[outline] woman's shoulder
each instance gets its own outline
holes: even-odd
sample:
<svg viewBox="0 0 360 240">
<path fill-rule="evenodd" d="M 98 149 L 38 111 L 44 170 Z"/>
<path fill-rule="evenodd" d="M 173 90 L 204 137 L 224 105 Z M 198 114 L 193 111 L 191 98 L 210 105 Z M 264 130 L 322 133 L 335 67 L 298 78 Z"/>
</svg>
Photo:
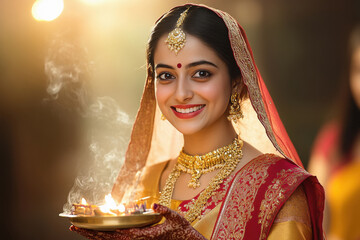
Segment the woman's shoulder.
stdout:
<svg viewBox="0 0 360 240">
<path fill-rule="evenodd" d="M 282 189 L 283 197 L 288 196 L 306 179 L 312 176 L 305 169 L 297 165 L 292 161 L 281 156 L 274 154 L 262 154 L 256 157 L 249 162 L 244 166 L 237 172 L 235 173 L 234 182 L 235 185 L 240 184 L 239 186 L 243 186 L 245 180 L 245 183 L 250 185 L 256 182 L 260 183 L 259 184 L 259 188 L 262 187 L 266 191 L 270 192 L 274 189 Z M 252 179 L 252 181 L 247 181 L 246 179 Z"/>
<path fill-rule="evenodd" d="M 301 184 L 291 195 L 286 201 L 277 214 L 269 233 L 268 239 L 279 239 L 281 235 L 287 239 L 312 239 L 312 231 L 311 218 L 308 203 L 305 192 Z M 286 235 L 285 237 L 284 232 Z"/>
<path fill-rule="evenodd" d="M 236 171 L 237 172 L 242 169 L 245 168 L 251 168 L 255 167 L 263 170 L 268 169 L 269 166 L 276 167 L 277 169 L 286 168 L 297 168 L 298 166 L 292 161 L 283 157 L 283 156 L 273 153 L 263 153 L 254 147 L 250 144 L 244 141 L 243 151 L 244 155 Z"/>
<path fill-rule="evenodd" d="M 304 174 L 308 174 L 308 172 L 303 168 L 299 166 L 291 160 L 284 157 L 271 153 L 267 153 L 257 156 L 250 161 L 249 162 L 247 167 L 255 167 L 263 170 L 282 171 L 289 171 L 287 172 L 294 171 L 303 172 Z"/>
<path fill-rule="evenodd" d="M 141 188 L 149 194 L 149 192 L 153 193 L 157 193 L 159 189 L 159 183 L 161 176 L 161 175 L 166 168 L 169 163 L 169 161 L 163 161 L 165 162 L 156 163 L 151 165 L 145 166 L 143 170 L 141 175 L 140 184 Z"/>
</svg>

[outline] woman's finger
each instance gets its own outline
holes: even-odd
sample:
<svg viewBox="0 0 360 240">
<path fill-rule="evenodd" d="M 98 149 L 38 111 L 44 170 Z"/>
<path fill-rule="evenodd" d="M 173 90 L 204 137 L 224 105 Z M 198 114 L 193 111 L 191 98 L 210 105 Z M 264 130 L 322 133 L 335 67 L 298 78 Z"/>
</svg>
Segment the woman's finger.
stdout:
<svg viewBox="0 0 360 240">
<path fill-rule="evenodd" d="M 158 204 L 154 203 L 153 206 L 153 210 L 158 213 L 162 214 L 166 219 L 168 221 L 169 221 L 182 225 L 189 225 L 189 222 L 183 217 L 178 213 L 176 211 L 172 210 L 165 206 Z"/>
</svg>

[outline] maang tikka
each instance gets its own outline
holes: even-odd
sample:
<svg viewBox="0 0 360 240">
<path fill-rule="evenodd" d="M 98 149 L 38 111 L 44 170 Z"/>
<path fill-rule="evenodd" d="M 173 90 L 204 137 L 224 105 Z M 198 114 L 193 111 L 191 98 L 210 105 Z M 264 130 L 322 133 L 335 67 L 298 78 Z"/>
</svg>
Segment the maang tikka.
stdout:
<svg viewBox="0 0 360 240">
<path fill-rule="evenodd" d="M 229 116 L 227 117 L 229 121 L 234 121 L 234 123 L 238 123 L 236 122 L 243 118 L 243 114 L 239 104 L 240 100 L 239 96 L 237 92 L 234 92 L 231 96 L 231 103 L 230 107 Z"/>
<path fill-rule="evenodd" d="M 165 42 L 170 50 L 175 52 L 176 56 L 180 50 L 185 46 L 186 39 L 186 35 L 184 31 L 181 28 L 182 25 L 187 15 L 187 13 L 190 7 L 185 10 L 185 11 L 181 13 L 179 18 L 177 21 L 175 29 L 170 32 Z"/>
</svg>

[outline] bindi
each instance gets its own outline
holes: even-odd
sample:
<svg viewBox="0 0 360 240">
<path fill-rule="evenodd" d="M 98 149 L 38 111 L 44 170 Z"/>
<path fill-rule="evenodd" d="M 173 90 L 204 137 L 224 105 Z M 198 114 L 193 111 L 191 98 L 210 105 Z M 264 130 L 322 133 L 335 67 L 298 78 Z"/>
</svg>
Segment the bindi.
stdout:
<svg viewBox="0 0 360 240">
<path fill-rule="evenodd" d="M 181 68 L 182 66 L 181 62 L 180 64 L 179 62 L 177 65 L 178 68 Z"/>
</svg>

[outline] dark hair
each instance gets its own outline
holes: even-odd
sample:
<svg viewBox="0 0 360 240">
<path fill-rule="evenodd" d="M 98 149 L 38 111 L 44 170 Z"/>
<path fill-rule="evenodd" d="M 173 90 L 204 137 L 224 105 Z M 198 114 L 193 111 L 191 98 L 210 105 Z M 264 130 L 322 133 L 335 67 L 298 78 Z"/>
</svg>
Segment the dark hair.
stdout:
<svg viewBox="0 0 360 240">
<path fill-rule="evenodd" d="M 185 19 L 182 26 L 183 31 L 198 38 L 214 50 L 217 54 L 226 64 L 228 68 L 229 74 L 232 80 L 240 76 L 241 76 L 240 70 L 235 60 L 228 36 L 228 30 L 223 20 L 214 12 L 204 7 L 189 5 L 184 5 L 173 9 L 159 20 L 155 26 L 152 32 L 148 43 L 147 50 L 148 74 L 153 78 L 154 74 L 154 55 L 155 49 L 160 38 L 165 34 L 167 34 L 174 29 L 181 13 L 191 6 Z M 247 92 L 246 87 L 242 87 L 243 81 L 240 82 L 241 92 L 241 98 L 245 97 Z"/>
<path fill-rule="evenodd" d="M 346 78 L 344 82 L 346 85 L 344 91 L 344 100 L 342 108 L 341 130 L 340 141 L 340 152 L 344 160 L 348 160 L 352 157 L 348 155 L 350 154 L 357 136 L 360 132 L 360 110 L 355 101 L 354 97 L 351 92 L 350 87 L 350 78 L 352 62 L 352 58 L 354 53 L 356 49 L 360 47 L 360 25 L 357 25 L 350 36 L 349 43 L 347 62 L 348 67 L 345 74 Z"/>
</svg>

